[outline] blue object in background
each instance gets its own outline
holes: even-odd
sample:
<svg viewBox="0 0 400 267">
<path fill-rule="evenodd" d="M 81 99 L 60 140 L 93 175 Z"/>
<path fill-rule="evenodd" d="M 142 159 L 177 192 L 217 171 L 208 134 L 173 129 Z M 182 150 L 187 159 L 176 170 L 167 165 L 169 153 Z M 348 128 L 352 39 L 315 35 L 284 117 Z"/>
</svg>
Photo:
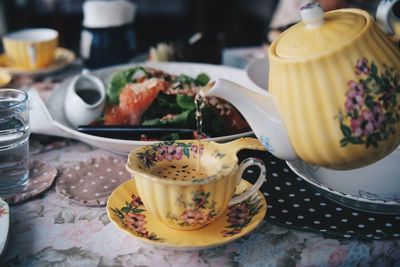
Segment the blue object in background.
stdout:
<svg viewBox="0 0 400 267">
<path fill-rule="evenodd" d="M 93 69 L 125 63 L 132 59 L 136 52 L 136 39 L 132 24 L 129 24 L 120 26 L 103 28 L 91 28 L 83 27 L 81 35 L 81 55 L 85 65 L 88 69 Z"/>
</svg>

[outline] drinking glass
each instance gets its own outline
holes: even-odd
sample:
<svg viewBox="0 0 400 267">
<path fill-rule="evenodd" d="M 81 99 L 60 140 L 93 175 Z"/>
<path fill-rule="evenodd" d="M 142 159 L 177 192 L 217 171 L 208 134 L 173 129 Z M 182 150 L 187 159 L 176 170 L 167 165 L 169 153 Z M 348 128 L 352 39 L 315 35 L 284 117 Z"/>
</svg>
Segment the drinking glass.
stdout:
<svg viewBox="0 0 400 267">
<path fill-rule="evenodd" d="M 29 121 L 29 115 L 28 96 L 26 92 L 16 89 L 0 89 L 0 196 L 20 191 L 28 182 L 29 174 L 29 138 L 30 134 Z"/>
</svg>

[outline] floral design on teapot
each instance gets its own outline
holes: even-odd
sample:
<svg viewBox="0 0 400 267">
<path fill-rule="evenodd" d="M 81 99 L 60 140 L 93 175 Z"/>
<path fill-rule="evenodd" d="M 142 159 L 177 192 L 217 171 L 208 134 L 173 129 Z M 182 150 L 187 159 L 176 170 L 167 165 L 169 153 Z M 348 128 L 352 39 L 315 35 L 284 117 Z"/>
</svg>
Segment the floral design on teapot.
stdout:
<svg viewBox="0 0 400 267">
<path fill-rule="evenodd" d="M 170 213 L 169 212 L 166 217 L 174 221 L 179 225 L 183 227 L 190 227 L 207 224 L 213 221 L 214 219 L 219 213 L 216 209 L 216 205 L 215 201 L 209 201 L 210 193 L 200 190 L 196 190 L 198 191 L 192 192 L 192 201 L 190 202 L 186 201 L 181 197 L 175 201 L 185 208 L 182 213 L 178 215 Z"/>
<path fill-rule="evenodd" d="M 395 134 L 396 130 L 396 126 L 400 121 L 400 114 L 396 111 L 398 108 L 398 96 L 400 93 L 400 75 L 396 72 L 394 68 L 383 65 L 383 71 L 379 73 L 378 68 L 374 62 L 369 63 L 367 58 L 362 58 L 357 60 L 355 67 L 355 74 L 359 77 L 358 81 L 351 80 L 347 83 L 349 87 L 346 93 L 345 112 L 340 111 L 338 116 L 340 124 L 341 130 L 344 136 L 340 141 L 342 147 L 352 144 L 361 144 L 366 146 L 367 148 L 371 146 L 378 147 L 378 142 L 387 140 L 391 134 Z"/>
</svg>

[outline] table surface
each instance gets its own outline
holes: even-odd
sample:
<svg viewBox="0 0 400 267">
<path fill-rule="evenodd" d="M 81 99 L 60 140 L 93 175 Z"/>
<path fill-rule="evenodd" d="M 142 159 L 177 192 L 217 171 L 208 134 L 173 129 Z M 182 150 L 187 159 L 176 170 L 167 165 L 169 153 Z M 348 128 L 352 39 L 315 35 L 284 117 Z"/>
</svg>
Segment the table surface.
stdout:
<svg viewBox="0 0 400 267">
<path fill-rule="evenodd" d="M 195 251 L 177 251 L 157 248 L 139 241 L 119 230 L 109 221 L 104 207 L 97 208 L 81 206 L 71 203 L 57 194 L 53 185 L 49 190 L 38 197 L 10 207 L 11 225 L 7 249 L 0 259 L 0 266 L 165 266 L 400 266 L 400 240 L 366 240 L 350 238 L 334 238 L 315 232 L 297 230 L 275 225 L 268 216 L 254 232 L 234 242 L 217 248 Z M 115 155 L 77 141 L 57 138 L 45 138 L 33 135 L 31 139 L 31 148 L 32 158 L 43 161 L 57 168 L 68 166 L 88 158 Z M 48 94 L 53 88 L 49 82 L 41 90 Z M 19 85 L 31 80 L 21 80 Z M 32 85 L 42 87 L 44 83 Z"/>
</svg>

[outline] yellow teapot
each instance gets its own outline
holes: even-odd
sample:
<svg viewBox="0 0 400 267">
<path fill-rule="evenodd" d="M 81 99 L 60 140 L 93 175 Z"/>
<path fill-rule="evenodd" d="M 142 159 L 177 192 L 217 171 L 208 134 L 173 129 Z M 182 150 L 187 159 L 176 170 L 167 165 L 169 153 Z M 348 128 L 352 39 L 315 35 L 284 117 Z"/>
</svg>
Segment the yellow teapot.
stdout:
<svg viewBox="0 0 400 267">
<path fill-rule="evenodd" d="M 342 9 L 324 13 L 318 3 L 311 3 L 301 8 L 302 21 L 287 30 L 274 40 L 269 49 L 269 92 L 261 92 L 247 89 L 239 85 L 223 79 L 216 80 L 203 89 L 200 93 L 206 96 L 217 96 L 230 102 L 243 114 L 258 138 L 271 153 L 280 158 L 287 160 L 299 158 L 309 163 L 333 169 L 353 169 L 370 164 L 383 158 L 399 146 L 400 140 L 400 51 L 387 35 L 382 31 L 369 13 L 359 9 Z M 396 1 L 386 0 L 381 2 L 378 12 L 379 23 L 391 31 L 390 19 L 393 15 L 391 9 Z"/>
</svg>

